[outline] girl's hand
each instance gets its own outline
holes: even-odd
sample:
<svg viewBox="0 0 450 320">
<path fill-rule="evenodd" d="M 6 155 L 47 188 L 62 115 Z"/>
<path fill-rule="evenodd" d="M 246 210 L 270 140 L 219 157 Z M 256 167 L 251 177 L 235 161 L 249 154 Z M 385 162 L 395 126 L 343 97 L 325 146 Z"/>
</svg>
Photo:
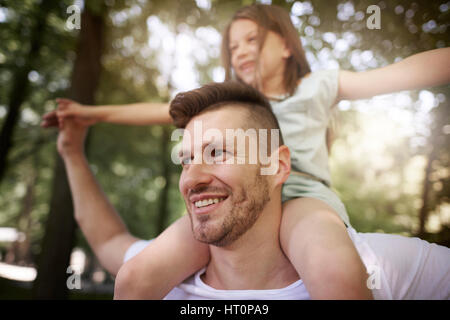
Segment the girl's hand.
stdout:
<svg viewBox="0 0 450 320">
<path fill-rule="evenodd" d="M 64 129 L 60 124 L 59 129 L 60 127 L 57 142 L 57 149 L 59 153 L 63 159 L 69 159 L 70 157 L 84 155 L 84 141 L 88 130 L 88 126 L 75 121 L 73 118 L 67 118 L 65 121 Z"/>
<path fill-rule="evenodd" d="M 56 115 L 56 110 L 54 110 L 43 115 L 41 125 L 41 127 L 45 128 L 54 127 L 58 127 L 58 119 Z"/>
<path fill-rule="evenodd" d="M 61 130 L 64 125 L 64 120 L 70 118 L 76 123 L 83 126 L 89 126 L 94 124 L 99 121 L 92 111 L 93 111 L 91 107 L 85 106 L 78 103 L 69 99 L 60 98 L 55 101 L 58 103 L 58 107 L 56 111 L 56 116 L 58 121 L 58 125 Z"/>
</svg>

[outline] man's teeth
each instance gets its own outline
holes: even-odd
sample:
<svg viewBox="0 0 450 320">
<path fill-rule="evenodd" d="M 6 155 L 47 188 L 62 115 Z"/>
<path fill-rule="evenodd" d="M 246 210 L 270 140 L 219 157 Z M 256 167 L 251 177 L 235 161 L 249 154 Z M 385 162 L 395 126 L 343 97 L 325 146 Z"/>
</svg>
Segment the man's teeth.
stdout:
<svg viewBox="0 0 450 320">
<path fill-rule="evenodd" d="M 224 199 L 214 198 L 210 198 L 212 199 L 206 199 L 198 201 L 197 201 L 194 203 L 197 208 L 199 208 L 204 207 L 209 205 L 218 203 Z"/>
</svg>

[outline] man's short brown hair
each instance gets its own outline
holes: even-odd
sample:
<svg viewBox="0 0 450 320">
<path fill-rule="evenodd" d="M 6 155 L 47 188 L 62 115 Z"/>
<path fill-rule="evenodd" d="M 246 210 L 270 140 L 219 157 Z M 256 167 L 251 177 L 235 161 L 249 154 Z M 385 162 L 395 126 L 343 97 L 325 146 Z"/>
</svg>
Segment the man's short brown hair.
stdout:
<svg viewBox="0 0 450 320">
<path fill-rule="evenodd" d="M 197 89 L 177 94 L 170 104 L 170 113 L 175 125 L 179 128 L 185 128 L 192 118 L 204 112 L 226 106 L 233 106 L 245 109 L 247 117 L 243 122 L 247 128 L 264 129 L 268 130 L 270 136 L 270 129 L 281 129 L 268 100 L 259 91 L 248 85 L 235 81 L 226 81 L 221 83 L 213 83 L 205 85 Z M 280 131 L 280 145 L 284 144 Z"/>
</svg>

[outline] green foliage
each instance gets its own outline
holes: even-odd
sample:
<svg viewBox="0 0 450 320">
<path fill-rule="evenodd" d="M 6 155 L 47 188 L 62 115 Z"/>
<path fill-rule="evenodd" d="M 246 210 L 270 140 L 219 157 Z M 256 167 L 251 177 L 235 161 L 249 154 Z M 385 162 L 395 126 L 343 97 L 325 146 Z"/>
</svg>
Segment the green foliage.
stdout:
<svg viewBox="0 0 450 320">
<path fill-rule="evenodd" d="M 71 1 L 60 1 L 48 12 L 47 23 L 44 33 L 40 35 L 42 44 L 39 56 L 28 77 L 30 85 L 28 97 L 21 107 L 22 112 L 20 120 L 14 134 L 13 147 L 9 155 L 11 165 L 7 174 L 0 187 L 0 225 L 14 227 L 24 231 L 22 215 L 25 210 L 25 205 L 24 201 L 28 184 L 32 183 L 30 177 L 35 176 L 33 192 L 33 206 L 29 217 L 31 227 L 27 235 L 31 242 L 31 253 L 33 258 L 40 251 L 39 244 L 43 234 L 43 223 L 48 212 L 50 195 L 50 186 L 54 162 L 55 146 L 55 133 L 48 131 L 43 131 L 39 126 L 41 115 L 54 107 L 52 100 L 58 96 L 62 96 L 69 84 L 68 78 L 71 70 L 71 63 L 74 57 L 73 50 L 77 34 L 68 32 L 64 29 L 66 16 L 66 9 Z M 0 124 L 2 126 L 12 84 L 12 76 L 25 64 L 30 43 L 32 31 L 43 10 L 37 1 L 3 1 L 0 6 L 3 18 L 0 22 L 0 97 Z"/>
</svg>

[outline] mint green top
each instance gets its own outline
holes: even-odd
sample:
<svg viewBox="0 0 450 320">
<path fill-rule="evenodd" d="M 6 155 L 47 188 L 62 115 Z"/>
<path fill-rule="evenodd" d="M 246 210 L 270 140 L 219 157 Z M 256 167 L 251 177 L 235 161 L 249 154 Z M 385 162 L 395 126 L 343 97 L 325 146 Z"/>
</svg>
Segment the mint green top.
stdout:
<svg viewBox="0 0 450 320">
<path fill-rule="evenodd" d="M 328 152 L 326 142 L 326 132 L 329 122 L 331 114 L 331 108 L 336 101 L 338 88 L 338 69 L 334 70 L 326 70 L 314 72 L 310 74 L 302 79 L 294 94 L 281 101 L 270 100 L 272 108 L 279 122 L 284 141 L 291 151 L 291 160 L 292 170 L 310 174 L 330 185 L 330 175 L 328 163 Z"/>
</svg>

